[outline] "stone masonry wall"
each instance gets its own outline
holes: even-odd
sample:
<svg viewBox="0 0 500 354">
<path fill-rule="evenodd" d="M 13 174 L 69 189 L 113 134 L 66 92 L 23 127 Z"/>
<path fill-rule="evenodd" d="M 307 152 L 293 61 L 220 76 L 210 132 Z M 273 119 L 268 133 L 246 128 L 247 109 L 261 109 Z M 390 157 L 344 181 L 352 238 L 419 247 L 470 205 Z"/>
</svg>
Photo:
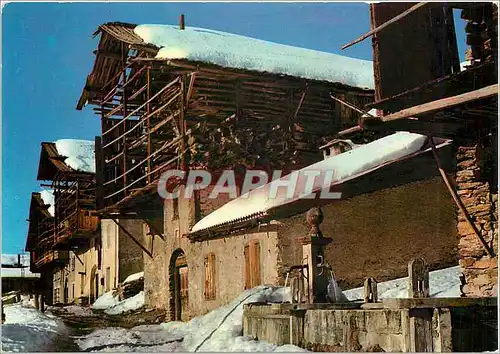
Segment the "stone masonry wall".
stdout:
<svg viewBox="0 0 500 354">
<path fill-rule="evenodd" d="M 407 276 L 408 262 L 415 257 L 423 257 L 429 263 L 432 270 L 458 265 L 456 221 L 456 207 L 440 176 L 434 178 L 420 181 L 393 188 L 360 195 L 347 200 L 337 201 L 322 207 L 324 220 L 320 227 L 325 237 L 333 237 L 333 242 L 326 247 L 325 257 L 332 267 L 336 278 L 342 288 L 347 289 L 361 286 L 366 277 L 373 277 L 379 282 Z M 309 230 L 304 212 L 296 216 L 281 220 L 279 244 L 279 271 L 283 283 L 287 268 L 295 264 L 300 264 L 301 248 L 296 241 L 297 237 L 305 236 Z"/>
<path fill-rule="evenodd" d="M 457 191 L 472 219 L 483 236 L 496 255 L 498 248 L 498 225 L 497 221 L 498 209 L 498 193 L 485 174 L 487 167 L 486 150 L 477 145 L 457 148 L 457 169 L 456 173 Z M 463 214 L 459 211 L 457 228 L 459 235 L 459 263 L 463 270 L 462 293 L 466 296 L 496 296 L 498 280 L 498 257 L 490 258 L 482 246 L 474 232 L 465 219 Z"/>
</svg>

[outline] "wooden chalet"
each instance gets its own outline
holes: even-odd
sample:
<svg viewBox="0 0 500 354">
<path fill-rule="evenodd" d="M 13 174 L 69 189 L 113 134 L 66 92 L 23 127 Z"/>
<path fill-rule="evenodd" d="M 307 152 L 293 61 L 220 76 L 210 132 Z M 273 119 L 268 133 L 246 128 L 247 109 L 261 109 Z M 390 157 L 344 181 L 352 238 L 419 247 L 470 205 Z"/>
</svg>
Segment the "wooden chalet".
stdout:
<svg viewBox="0 0 500 354">
<path fill-rule="evenodd" d="M 87 104 L 95 105 L 94 110 L 101 118 L 102 136 L 96 139 L 97 173 L 97 203 L 101 215 L 136 215 L 139 210 L 146 215 L 154 206 L 152 200 L 158 180 L 162 172 L 170 168 L 206 168 L 214 170 L 237 165 L 247 166 L 302 167 L 322 159 L 318 147 L 334 137 L 336 133 L 357 121 L 359 113 L 331 99 L 331 94 L 361 106 L 373 101 L 373 90 L 350 86 L 343 83 L 309 79 L 282 74 L 222 66 L 200 60 L 156 58 L 160 48 L 143 40 L 134 30 L 137 25 L 114 22 L 101 25 L 93 35 L 100 35 L 93 68 L 87 79 L 77 107 L 80 111 Z M 182 22 L 179 32 L 185 29 Z"/>
<path fill-rule="evenodd" d="M 59 250 L 68 250 L 75 247 L 88 245 L 90 239 L 97 235 L 99 219 L 91 214 L 95 209 L 95 175 L 91 172 L 76 170 L 64 161 L 69 157 L 60 155 L 54 142 L 42 142 L 37 179 L 41 181 L 50 181 L 51 183 L 45 186 L 50 187 L 54 196 L 54 213 L 52 217 L 53 223 L 52 232 L 53 248 Z"/>
<path fill-rule="evenodd" d="M 40 193 L 33 192 L 31 198 L 29 216 L 29 225 L 25 250 L 31 253 L 30 262 L 30 271 L 34 273 L 43 273 L 45 270 L 64 266 L 68 259 L 68 252 L 62 251 L 61 252 L 53 250 L 54 242 L 54 216 L 48 211 L 49 205 L 45 204 Z"/>
</svg>

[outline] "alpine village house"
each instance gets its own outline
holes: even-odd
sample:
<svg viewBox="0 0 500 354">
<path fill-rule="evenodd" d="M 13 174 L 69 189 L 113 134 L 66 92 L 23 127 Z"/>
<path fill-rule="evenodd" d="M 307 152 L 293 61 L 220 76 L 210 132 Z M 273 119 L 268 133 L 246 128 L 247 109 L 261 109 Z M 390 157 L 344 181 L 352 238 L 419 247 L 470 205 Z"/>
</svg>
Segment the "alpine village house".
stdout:
<svg viewBox="0 0 500 354">
<path fill-rule="evenodd" d="M 445 3 L 370 4 L 372 32 L 357 41 L 373 37 L 373 62 L 262 41 L 237 35 L 185 26 L 183 15 L 179 26 L 133 24 L 117 22 L 103 23 L 93 35 L 99 36 L 94 64 L 76 106 L 79 111 L 89 104 L 101 120 L 101 131 L 92 144 L 96 162 L 90 172 L 73 167 L 56 143 L 42 143 L 38 180 L 50 181 L 55 201 L 47 202 L 39 192 L 32 195 L 27 250 L 32 251 L 32 271 L 40 272 L 44 281 L 53 285 L 54 302 L 85 298 L 91 301 L 130 274 L 144 270 L 145 307 L 164 309 L 172 320 L 186 320 L 227 303 L 245 290 L 261 284 L 283 285 L 294 266 L 302 263 L 302 245 L 307 234 L 306 211 L 321 206 L 324 220 L 320 230 L 334 241 L 326 246 L 324 255 L 343 290 L 360 286 L 371 276 L 379 282 L 406 276 L 410 259 L 423 256 L 432 270 L 461 265 L 463 296 L 496 296 L 497 272 L 496 110 L 497 104 L 496 6 L 491 4 Z M 185 171 L 208 170 L 216 177 L 231 169 L 239 176 L 252 169 L 292 172 L 339 170 L 327 188 L 342 194 L 337 200 L 285 196 L 278 188 L 284 177 L 242 196 L 241 180 L 236 177 L 238 196 L 219 195 L 217 199 L 210 198 L 215 182 L 185 198 L 186 180 L 168 180 L 168 189 L 180 191 L 178 199 L 162 199 L 157 190 L 163 172 L 176 169 Z M 472 29 L 479 20 L 488 43 L 468 34 L 468 65 L 459 65 L 452 8 L 460 8 Z M 116 248 L 110 266 L 101 257 L 107 244 Z M 278 197 L 271 202 L 263 195 L 272 188 L 278 189 Z M 401 21 L 380 26 L 405 11 Z M 313 192 L 325 187 L 315 183 Z"/>
</svg>

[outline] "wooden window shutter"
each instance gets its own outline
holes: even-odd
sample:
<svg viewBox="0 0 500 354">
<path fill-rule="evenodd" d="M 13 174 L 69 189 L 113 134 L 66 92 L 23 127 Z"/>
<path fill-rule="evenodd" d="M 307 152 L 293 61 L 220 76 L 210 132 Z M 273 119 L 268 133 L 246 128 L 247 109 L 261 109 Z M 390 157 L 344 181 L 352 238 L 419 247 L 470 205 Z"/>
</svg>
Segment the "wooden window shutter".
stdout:
<svg viewBox="0 0 500 354">
<path fill-rule="evenodd" d="M 180 279 L 180 285 L 181 299 L 187 299 L 188 297 L 188 268 L 186 267 L 181 267 L 180 269 L 179 267 Z"/>
<path fill-rule="evenodd" d="M 205 281 L 205 285 L 204 289 L 205 299 L 210 300 L 214 300 L 216 297 L 216 286 L 215 281 L 216 277 L 215 256 L 216 254 L 212 253 L 205 257 L 205 275 L 204 277 Z"/>
<path fill-rule="evenodd" d="M 261 242 L 257 241 L 253 243 L 252 251 L 252 287 L 254 287 L 261 284 L 260 267 L 260 256 L 261 252 L 260 243 Z"/>
<path fill-rule="evenodd" d="M 252 287 L 251 285 L 250 256 L 250 248 L 247 244 L 244 248 L 245 269 L 244 279 L 245 281 L 245 289 L 249 289 Z"/>
</svg>

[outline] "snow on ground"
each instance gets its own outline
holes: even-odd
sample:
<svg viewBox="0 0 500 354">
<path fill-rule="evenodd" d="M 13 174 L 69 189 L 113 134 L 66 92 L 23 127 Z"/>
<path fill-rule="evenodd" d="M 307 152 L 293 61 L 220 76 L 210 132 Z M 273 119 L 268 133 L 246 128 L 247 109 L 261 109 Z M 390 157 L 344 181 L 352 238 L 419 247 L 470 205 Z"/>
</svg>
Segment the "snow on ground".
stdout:
<svg viewBox="0 0 500 354">
<path fill-rule="evenodd" d="M 142 291 L 132 297 L 125 299 L 122 301 L 119 300 L 118 296 L 113 296 L 113 291 L 109 291 L 97 299 L 92 306 L 92 309 L 97 310 L 104 310 L 105 314 L 115 315 L 123 313 L 132 310 L 136 310 L 144 306 L 144 292 Z"/>
<path fill-rule="evenodd" d="M 79 171 L 95 173 L 94 142 L 85 140 L 69 139 L 60 139 L 55 142 L 56 148 L 59 154 L 66 157 L 65 163 L 72 168 Z"/>
<path fill-rule="evenodd" d="M 117 352 L 139 351 L 152 352 L 172 352 L 181 349 L 179 341 L 183 338 L 164 330 L 160 325 L 148 325 L 146 326 L 138 326 L 131 329 L 112 327 L 97 330 L 84 337 L 78 338 L 75 341 L 78 346 L 81 350 Z"/>
<path fill-rule="evenodd" d="M 76 305 L 68 305 L 70 306 L 65 306 L 61 308 L 62 310 L 77 316 L 82 317 L 87 317 L 92 316 L 94 315 L 91 309 L 87 307 L 84 307 Z"/>
<path fill-rule="evenodd" d="M 132 274 L 127 277 L 123 282 L 124 283 L 126 283 L 134 281 L 144 277 L 144 272 L 140 272 L 138 273 Z"/>
<path fill-rule="evenodd" d="M 457 266 L 434 271 L 429 273 L 429 284 L 431 297 L 460 297 L 460 282 L 459 277 L 461 272 L 459 266 Z M 379 299 L 390 298 L 408 298 L 408 277 L 388 281 L 379 283 L 378 286 L 378 295 Z M 349 300 L 356 300 L 363 299 L 364 293 L 363 287 L 343 291 Z"/>
<path fill-rule="evenodd" d="M 184 59 L 208 63 L 230 68 L 234 68 L 288 75 L 343 84 L 355 87 L 374 89 L 372 62 L 329 53 L 279 44 L 228 33 L 201 28 L 187 27 L 183 30 L 171 25 L 148 25 L 144 24 L 136 27 L 133 31 L 146 42 L 161 48 L 156 58 L 173 59 Z"/>
<path fill-rule="evenodd" d="M 250 302 L 279 302 L 292 300 L 289 289 L 275 286 L 259 286 L 244 292 L 228 305 L 223 306 L 204 315 L 195 318 L 188 322 L 170 322 L 159 325 L 138 326 L 128 330 L 121 328 L 108 328 L 95 331 L 88 335 L 77 340 L 80 350 L 125 352 L 136 351 L 156 352 L 163 351 L 191 351 L 208 352 L 212 351 L 235 352 L 270 352 L 274 351 L 285 352 L 298 351 L 305 352 L 305 350 L 292 345 L 279 346 L 263 341 L 258 341 L 242 336 L 243 305 Z"/>
<path fill-rule="evenodd" d="M 117 304 L 105 310 L 105 313 L 112 315 L 120 314 L 125 312 L 138 309 L 144 306 L 145 299 L 143 290 L 137 294 L 132 297 L 125 299 Z"/>
<path fill-rule="evenodd" d="M 50 205 L 49 209 L 48 210 L 51 215 L 54 216 L 55 213 L 54 198 L 53 190 L 49 189 L 45 189 L 40 192 L 40 195 L 42 200 L 45 205 Z"/>
<path fill-rule="evenodd" d="M 114 306 L 118 305 L 120 301 L 119 300 L 118 296 L 114 297 L 113 295 L 113 291 L 109 291 L 98 298 L 92 305 L 92 309 L 99 310 L 105 310 Z"/>
<path fill-rule="evenodd" d="M 52 350 L 59 336 L 65 336 L 68 332 L 62 321 L 47 313 L 42 313 L 34 308 L 23 303 L 4 306 L 5 322 L 1 327 L 2 331 L 2 351 L 15 352 L 46 352 Z"/>
</svg>

